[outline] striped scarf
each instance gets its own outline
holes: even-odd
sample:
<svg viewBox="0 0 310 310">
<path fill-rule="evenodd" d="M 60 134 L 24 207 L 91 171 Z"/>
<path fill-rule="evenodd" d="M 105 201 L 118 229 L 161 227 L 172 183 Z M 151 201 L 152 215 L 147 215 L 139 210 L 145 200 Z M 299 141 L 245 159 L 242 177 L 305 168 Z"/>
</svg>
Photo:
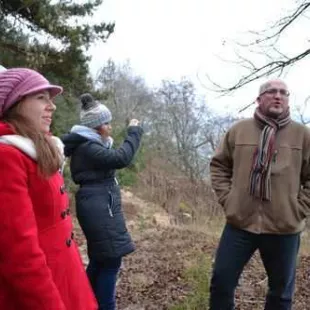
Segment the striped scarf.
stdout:
<svg viewBox="0 0 310 310">
<path fill-rule="evenodd" d="M 291 120 L 289 110 L 284 114 L 277 119 L 268 118 L 267 116 L 263 115 L 259 108 L 257 108 L 254 114 L 254 118 L 258 125 L 262 130 L 259 143 L 257 148 L 254 154 L 253 159 L 252 168 L 250 178 L 250 195 L 264 200 L 271 201 L 271 182 L 270 178 L 271 172 L 271 163 L 274 155 L 275 137 L 278 130 L 284 127 L 289 124 Z"/>
</svg>

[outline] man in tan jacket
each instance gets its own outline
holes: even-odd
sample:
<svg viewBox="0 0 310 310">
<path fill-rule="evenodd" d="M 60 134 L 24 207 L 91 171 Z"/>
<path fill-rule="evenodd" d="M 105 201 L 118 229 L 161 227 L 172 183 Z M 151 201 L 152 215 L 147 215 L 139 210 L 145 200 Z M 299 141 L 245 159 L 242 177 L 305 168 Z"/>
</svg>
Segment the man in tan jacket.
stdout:
<svg viewBox="0 0 310 310">
<path fill-rule="evenodd" d="M 265 310 L 285 310 L 292 309 L 292 299 L 294 290 L 296 263 L 300 240 L 300 233 L 305 226 L 305 220 L 310 210 L 310 132 L 308 128 L 291 120 L 289 110 L 289 92 L 285 83 L 280 80 L 271 80 L 260 86 L 257 101 L 258 105 L 252 118 L 240 121 L 227 132 L 210 164 L 212 185 L 224 210 L 227 221 L 217 251 L 210 290 L 210 310 L 234 310 L 234 292 L 244 267 L 257 249 L 260 253 L 268 278 L 269 289 L 267 294 Z"/>
</svg>

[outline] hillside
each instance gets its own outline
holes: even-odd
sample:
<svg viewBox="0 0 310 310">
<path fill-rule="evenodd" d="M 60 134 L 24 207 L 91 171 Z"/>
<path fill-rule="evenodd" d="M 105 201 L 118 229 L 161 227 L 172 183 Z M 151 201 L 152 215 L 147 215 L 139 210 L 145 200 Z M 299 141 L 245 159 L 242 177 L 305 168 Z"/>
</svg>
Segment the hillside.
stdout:
<svg viewBox="0 0 310 310">
<path fill-rule="evenodd" d="M 179 304 L 192 294 L 194 283 L 189 283 L 186 273 L 197 265 L 205 258 L 207 262 L 203 271 L 207 274 L 213 259 L 217 243 L 218 233 L 213 226 L 207 227 L 200 227 L 189 225 L 173 225 L 169 223 L 169 214 L 160 207 L 140 199 L 129 192 L 122 191 L 128 226 L 134 238 L 137 248 L 135 253 L 125 258 L 119 279 L 117 297 L 119 310 L 150 310 L 169 309 L 173 306 Z M 236 298 L 236 310 L 248 310 L 263 309 L 264 297 L 267 283 L 264 271 L 259 256 L 255 255 L 245 270 L 241 279 Z M 297 271 L 297 278 L 294 310 L 305 310 L 310 309 L 308 301 L 310 297 L 310 257 L 302 248 Z M 205 299 L 201 301 L 196 300 L 196 308 L 189 305 L 173 309 L 195 309 L 200 310 L 207 309 Z M 76 224 L 77 239 L 81 250 L 85 255 L 85 241 L 82 234 Z M 202 288 L 206 290 L 206 297 L 208 292 L 206 287 Z"/>
</svg>

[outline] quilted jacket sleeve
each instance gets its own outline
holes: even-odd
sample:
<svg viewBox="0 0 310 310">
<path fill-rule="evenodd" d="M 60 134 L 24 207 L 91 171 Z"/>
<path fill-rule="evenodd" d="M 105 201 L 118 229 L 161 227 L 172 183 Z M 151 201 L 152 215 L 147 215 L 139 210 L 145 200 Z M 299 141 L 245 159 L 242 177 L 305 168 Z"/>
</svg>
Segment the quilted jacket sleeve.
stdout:
<svg viewBox="0 0 310 310">
<path fill-rule="evenodd" d="M 0 212 L 1 216 L 0 221 L 0 275 L 5 282 L 9 290 L 13 292 L 15 300 L 21 310 L 66 310 L 60 295 L 53 281 L 51 272 L 46 262 L 45 256 L 40 246 L 38 241 L 36 220 L 33 212 L 32 203 L 28 194 L 27 185 L 27 177 L 25 163 L 20 152 L 12 147 L 8 146 L 0 145 Z"/>
<path fill-rule="evenodd" d="M 89 156 L 95 164 L 101 167 L 107 167 L 110 169 L 119 169 L 127 167 L 131 162 L 133 158 L 139 147 L 141 138 L 143 131 L 141 127 L 136 126 L 134 127 L 128 127 L 128 134 L 123 143 L 118 149 L 107 149 L 100 147 L 96 144 L 92 144 L 88 149 L 87 152 Z"/>
</svg>

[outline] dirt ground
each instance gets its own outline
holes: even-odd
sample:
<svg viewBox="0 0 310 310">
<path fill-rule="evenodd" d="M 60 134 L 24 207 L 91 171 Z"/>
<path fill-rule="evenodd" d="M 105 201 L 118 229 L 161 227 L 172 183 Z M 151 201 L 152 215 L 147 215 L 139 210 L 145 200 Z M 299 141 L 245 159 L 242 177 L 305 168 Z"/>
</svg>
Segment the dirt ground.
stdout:
<svg viewBox="0 0 310 310">
<path fill-rule="evenodd" d="M 128 220 L 128 226 L 134 238 L 137 248 L 136 252 L 128 256 L 124 259 L 117 286 L 117 301 L 119 310 L 157 310 L 166 309 L 182 300 L 191 290 L 184 277 L 184 271 L 192 265 L 198 255 L 206 255 L 212 260 L 215 252 L 217 241 L 205 234 L 181 227 L 169 225 L 169 218 L 158 209 L 148 206 L 141 206 L 141 201 L 137 201 L 129 194 L 129 196 L 125 205 L 126 216 Z M 255 254 L 243 273 L 236 294 L 236 310 L 255 310 L 264 308 L 264 298 L 267 286 L 265 274 L 259 256 Z M 297 276 L 295 298 L 293 310 L 310 310 L 310 256 L 300 256 L 297 271 Z M 85 241 L 82 233 L 76 224 L 76 239 L 79 245 L 86 265 L 87 259 Z"/>
</svg>

